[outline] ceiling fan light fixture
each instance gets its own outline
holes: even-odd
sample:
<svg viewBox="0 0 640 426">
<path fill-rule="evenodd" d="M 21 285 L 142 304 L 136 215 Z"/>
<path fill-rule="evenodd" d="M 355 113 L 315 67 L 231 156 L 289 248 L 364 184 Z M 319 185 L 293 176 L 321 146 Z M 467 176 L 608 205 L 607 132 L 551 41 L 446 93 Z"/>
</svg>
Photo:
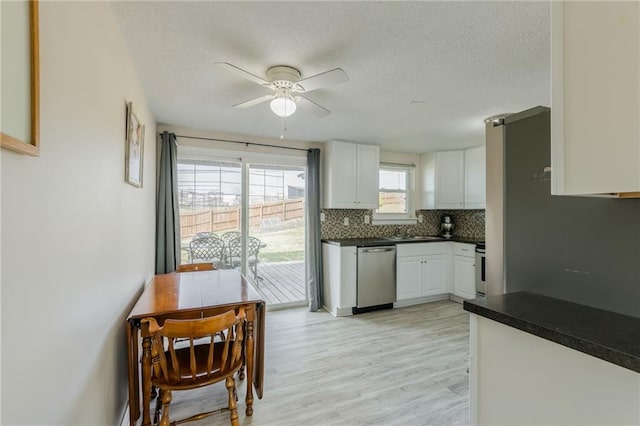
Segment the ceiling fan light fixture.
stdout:
<svg viewBox="0 0 640 426">
<path fill-rule="evenodd" d="M 291 115 L 296 111 L 297 107 L 296 103 L 291 97 L 283 96 L 279 96 L 270 101 L 270 107 L 273 112 L 280 117 L 287 117 Z"/>
</svg>

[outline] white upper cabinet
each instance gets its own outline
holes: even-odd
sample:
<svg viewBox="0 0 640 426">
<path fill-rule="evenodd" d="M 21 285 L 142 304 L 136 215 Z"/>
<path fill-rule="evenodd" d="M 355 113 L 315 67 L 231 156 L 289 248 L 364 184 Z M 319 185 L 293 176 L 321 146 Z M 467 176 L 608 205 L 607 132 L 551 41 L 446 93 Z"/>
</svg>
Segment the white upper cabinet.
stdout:
<svg viewBox="0 0 640 426">
<path fill-rule="evenodd" d="M 366 145 L 337 141 L 331 141 L 326 143 L 323 156 L 324 166 L 324 208 L 363 209 L 374 209 L 378 208 L 379 178 L 379 165 L 380 151 L 378 146 Z"/>
<path fill-rule="evenodd" d="M 465 172 L 465 209 L 485 209 L 486 197 L 486 151 L 485 146 L 465 150 L 464 156 Z"/>
<path fill-rule="evenodd" d="M 435 170 L 435 205 L 437 209 L 460 209 L 464 207 L 464 151 L 447 151 L 436 153 Z"/>
<path fill-rule="evenodd" d="M 467 150 L 451 151 L 446 151 L 424 154 L 421 158 L 422 180 L 422 191 L 421 208 L 426 209 L 484 209 L 485 205 L 485 147 L 480 147 Z"/>
<path fill-rule="evenodd" d="M 422 194 L 421 207 L 424 209 L 462 209 L 464 206 L 464 151 L 444 151 L 442 152 L 428 153 L 423 155 L 421 159 L 422 177 Z"/>
<path fill-rule="evenodd" d="M 378 146 L 357 144 L 357 159 L 356 194 L 357 208 L 362 209 L 377 209 L 379 206 L 379 178 L 380 150 Z"/>
<path fill-rule="evenodd" d="M 640 2 L 576 2 L 551 2 L 552 107 L 551 111 L 552 193 L 558 195 L 618 193 L 622 196 L 640 196 Z"/>
</svg>

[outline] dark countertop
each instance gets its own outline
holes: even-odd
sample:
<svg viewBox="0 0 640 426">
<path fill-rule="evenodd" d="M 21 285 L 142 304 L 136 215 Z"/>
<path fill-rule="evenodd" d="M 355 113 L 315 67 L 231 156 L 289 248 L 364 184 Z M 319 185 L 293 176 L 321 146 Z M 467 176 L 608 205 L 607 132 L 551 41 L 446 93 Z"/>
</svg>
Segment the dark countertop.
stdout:
<svg viewBox="0 0 640 426">
<path fill-rule="evenodd" d="M 431 237 L 425 237 L 425 239 L 416 239 L 412 237 L 407 237 L 406 239 L 394 240 L 380 237 L 372 238 L 359 238 L 337 239 L 324 239 L 321 241 L 333 245 L 344 246 L 354 246 L 363 247 L 400 244 L 409 243 L 444 242 L 450 241 L 463 243 L 474 244 L 481 242 L 484 242 L 484 239 L 475 239 L 467 237 L 457 237 L 455 236 L 451 238 Z"/>
<path fill-rule="evenodd" d="M 502 295 L 464 301 L 464 309 L 470 312 L 593 356 L 617 365 L 640 373 L 640 318 L 633 317 L 528 292 L 515 292 Z"/>
</svg>

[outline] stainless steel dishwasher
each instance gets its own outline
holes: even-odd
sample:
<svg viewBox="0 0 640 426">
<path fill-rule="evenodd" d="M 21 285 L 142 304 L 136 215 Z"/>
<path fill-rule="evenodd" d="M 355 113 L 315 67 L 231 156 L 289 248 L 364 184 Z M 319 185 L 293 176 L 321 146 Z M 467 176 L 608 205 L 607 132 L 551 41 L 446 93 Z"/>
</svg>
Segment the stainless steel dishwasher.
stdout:
<svg viewBox="0 0 640 426">
<path fill-rule="evenodd" d="M 391 308 L 396 300 L 396 246 L 375 246 L 358 248 L 357 252 L 357 294 L 356 307 L 352 309 L 354 313 L 359 313 L 369 311 L 376 309 Z"/>
</svg>

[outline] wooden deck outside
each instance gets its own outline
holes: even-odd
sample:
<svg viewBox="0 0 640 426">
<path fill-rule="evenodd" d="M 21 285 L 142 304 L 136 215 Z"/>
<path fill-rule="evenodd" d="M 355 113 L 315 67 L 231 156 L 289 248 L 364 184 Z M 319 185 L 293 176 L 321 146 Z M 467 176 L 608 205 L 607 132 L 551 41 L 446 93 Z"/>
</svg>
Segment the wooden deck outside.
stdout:
<svg viewBox="0 0 640 426">
<path fill-rule="evenodd" d="M 263 278 L 253 287 L 261 294 L 268 305 L 302 302 L 306 300 L 304 262 L 282 262 L 278 263 L 258 263 L 258 275 Z M 252 274 L 248 275 L 252 278 Z"/>
</svg>

